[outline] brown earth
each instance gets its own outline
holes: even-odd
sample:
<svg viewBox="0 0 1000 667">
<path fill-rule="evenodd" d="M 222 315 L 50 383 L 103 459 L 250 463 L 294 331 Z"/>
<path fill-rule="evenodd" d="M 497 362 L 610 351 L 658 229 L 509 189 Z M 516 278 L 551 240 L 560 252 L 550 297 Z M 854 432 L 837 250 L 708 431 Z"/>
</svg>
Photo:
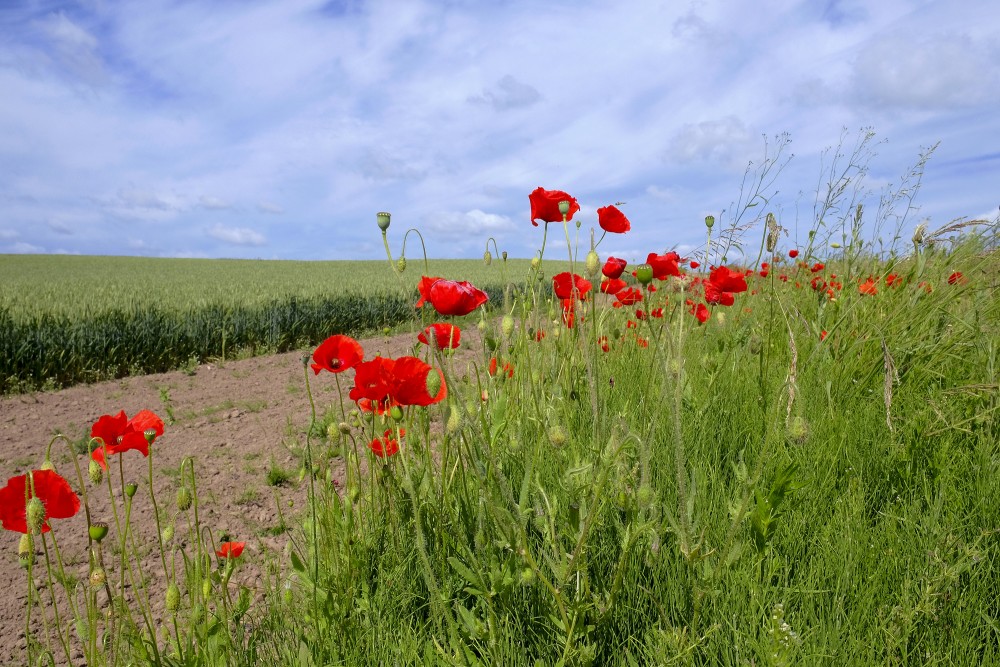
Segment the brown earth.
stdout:
<svg viewBox="0 0 1000 667">
<path fill-rule="evenodd" d="M 85 443 L 91 426 L 100 416 L 124 410 L 130 417 L 140 410 L 151 409 L 168 422 L 167 399 L 175 419 L 152 447 L 155 494 L 162 514 L 176 515 L 177 470 L 185 457 L 194 457 L 201 525 L 210 527 L 216 541 L 225 533 L 233 540 L 247 542 L 240 569 L 232 579 L 261 592 L 265 586 L 259 566 L 266 554 L 282 552 L 289 540 L 289 533 L 280 532 L 279 503 L 287 525 L 294 529 L 307 498 L 307 482 L 299 482 L 300 454 L 310 417 L 303 361 L 308 350 L 201 366 L 188 373 L 179 371 L 74 387 L 59 391 L 0 398 L 0 482 L 39 467 L 45 458 L 45 448 L 57 432 L 76 442 Z M 25 616 L 28 584 L 27 572 L 18 565 L 19 532 L 0 531 L 0 591 L 0 638 L 0 664 L 21 664 L 25 658 Z M 165 582 L 156 542 L 156 525 L 147 487 L 149 461 L 132 450 L 117 458 L 123 459 L 125 480 L 138 482 L 131 519 L 140 550 L 147 551 L 140 564 L 151 579 L 151 599 L 161 609 Z M 71 519 L 51 521 L 68 576 L 86 584 L 89 575 L 84 511 Z M 408 334 L 362 341 L 367 359 L 378 353 L 391 358 L 411 353 L 415 336 Z M 116 541 L 107 484 L 97 487 L 87 482 L 92 520 L 108 522 L 112 531 L 104 545 Z M 315 377 L 310 370 L 310 381 L 319 416 L 337 403 L 337 381 L 328 372 Z M 76 469 L 65 441 L 54 444 L 51 458 L 58 472 L 79 492 Z M 45 557 L 40 540 L 36 540 L 35 579 L 44 596 Z M 291 480 L 281 486 L 271 486 L 267 478 L 272 467 L 288 471 Z M 334 460 L 335 485 L 343 485 L 342 459 Z M 33 622 L 35 637 L 42 633 L 36 607 Z M 352 372 L 341 380 L 346 395 Z M 77 456 L 86 477 L 87 457 Z M 177 522 L 177 535 L 187 534 L 181 520 Z M 61 602 L 62 625 L 70 628 Z M 113 462 L 114 484 L 118 484 L 117 462 Z M 74 663 L 83 664 L 82 653 L 75 652 Z M 58 661 L 63 652 L 54 641 Z M 51 620 L 52 608 L 46 603 L 46 612 Z M 58 598 L 66 595 L 57 585 Z"/>
</svg>

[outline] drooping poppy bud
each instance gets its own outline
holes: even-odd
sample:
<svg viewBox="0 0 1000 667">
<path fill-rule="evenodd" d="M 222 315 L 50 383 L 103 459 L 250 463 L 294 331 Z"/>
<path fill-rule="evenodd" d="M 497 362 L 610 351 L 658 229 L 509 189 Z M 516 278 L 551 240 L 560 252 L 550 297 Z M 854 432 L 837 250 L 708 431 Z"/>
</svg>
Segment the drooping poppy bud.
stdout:
<svg viewBox="0 0 1000 667">
<path fill-rule="evenodd" d="M 585 265 L 586 274 L 592 277 L 597 274 L 601 267 L 600 258 L 595 250 L 591 250 L 586 256 Z"/>
</svg>

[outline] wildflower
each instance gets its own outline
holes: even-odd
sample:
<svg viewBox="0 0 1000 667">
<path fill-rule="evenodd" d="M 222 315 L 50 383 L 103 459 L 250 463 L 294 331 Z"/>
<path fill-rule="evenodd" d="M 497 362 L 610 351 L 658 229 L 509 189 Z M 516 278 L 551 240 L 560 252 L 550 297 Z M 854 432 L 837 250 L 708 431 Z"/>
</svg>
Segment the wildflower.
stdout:
<svg viewBox="0 0 1000 667">
<path fill-rule="evenodd" d="M 877 288 L 876 284 L 870 276 L 865 282 L 859 285 L 859 293 L 863 295 L 867 295 L 872 296 L 877 294 Z"/>
<path fill-rule="evenodd" d="M 961 272 L 955 271 L 948 277 L 947 281 L 949 285 L 954 285 L 963 284 L 967 281 L 964 276 Z"/>
<path fill-rule="evenodd" d="M 374 438 L 369 445 L 372 452 L 377 456 L 381 458 L 388 458 L 399 452 L 399 443 L 396 438 L 391 437 L 393 433 L 391 429 L 385 431 L 382 438 Z M 400 437 L 405 435 L 405 430 L 400 428 L 399 433 Z"/>
<path fill-rule="evenodd" d="M 630 231 L 630 222 L 624 214 L 615 206 L 611 205 L 597 209 L 598 221 L 601 228 L 608 232 L 617 233 L 624 233 Z"/>
<path fill-rule="evenodd" d="M 611 279 L 619 279 L 627 264 L 626 260 L 618 258 L 611 256 L 613 257 L 609 257 L 602 268 L 602 272 L 605 277 Z"/>
<path fill-rule="evenodd" d="M 417 286 L 420 297 L 415 306 L 417 308 L 423 307 L 429 298 L 430 288 L 436 282 L 443 278 L 437 277 L 432 277 L 422 276 Z"/>
<path fill-rule="evenodd" d="M 155 438 L 163 434 L 165 428 L 162 421 L 153 411 L 141 410 L 129 420 L 123 410 L 116 415 L 102 415 L 92 427 L 91 437 L 100 441 L 100 446 L 91 452 L 91 456 L 103 469 L 107 469 L 106 458 L 108 454 L 118 454 L 131 450 L 138 450 L 144 457 L 148 457 L 148 448 Z"/>
<path fill-rule="evenodd" d="M 334 373 L 340 373 L 353 367 L 362 361 L 364 355 L 362 347 L 355 339 L 345 335 L 335 335 L 328 338 L 316 348 L 312 356 L 313 362 L 311 367 L 317 376 L 322 369 Z"/>
<path fill-rule="evenodd" d="M 891 273 L 886 276 L 886 285 L 890 287 L 897 287 L 903 283 L 902 277 L 897 274 Z"/>
<path fill-rule="evenodd" d="M 427 297 L 437 312 L 443 315 L 454 315 L 459 316 L 468 314 L 489 300 L 487 294 L 467 281 L 460 282 L 442 279 L 438 279 L 429 287 Z"/>
<path fill-rule="evenodd" d="M 628 285 L 623 280 L 616 278 L 610 278 L 601 282 L 600 291 L 603 293 L 613 295 L 625 289 Z"/>
<path fill-rule="evenodd" d="M 430 325 L 422 332 L 418 336 L 418 340 L 425 345 L 429 345 L 433 344 L 439 349 L 454 349 L 459 346 L 461 338 L 461 329 L 449 323 L 436 323 Z"/>
<path fill-rule="evenodd" d="M 824 270 L 825 266 L 823 263 L 815 263 L 810 269 L 811 273 L 816 273 L 820 271 Z"/>
<path fill-rule="evenodd" d="M 659 280 L 665 280 L 670 276 L 680 277 L 679 263 L 680 257 L 676 252 L 671 251 L 662 255 L 658 255 L 654 253 L 649 253 L 645 262 L 652 268 L 653 277 Z"/>
<path fill-rule="evenodd" d="M 30 473 L 9 478 L 6 486 L 0 489 L 0 521 L 4 529 L 27 534 L 32 527 L 34 532 L 50 532 L 49 519 L 60 519 L 73 517 L 80 510 L 80 501 L 68 482 L 53 470 L 37 470 Z M 28 479 L 30 474 L 30 486 Z"/>
<path fill-rule="evenodd" d="M 694 270 L 699 268 L 700 267 L 700 263 L 696 261 L 692 260 L 689 264 L 689 267 Z"/>
<path fill-rule="evenodd" d="M 506 374 L 508 378 L 512 378 L 514 374 L 514 366 L 509 362 L 505 362 L 500 372 L 501 376 Z M 492 357 L 489 365 L 488 370 L 490 376 L 496 376 L 498 372 L 498 361 L 496 357 Z"/>
<path fill-rule="evenodd" d="M 705 304 L 699 303 L 694 307 L 692 309 L 692 314 L 698 319 L 699 323 L 704 324 L 708 320 L 709 316 L 709 312 Z"/>
<path fill-rule="evenodd" d="M 633 305 L 642 301 L 643 299 L 643 294 L 639 289 L 633 288 L 628 288 L 623 290 L 622 290 L 615 295 L 617 301 L 626 306 Z"/>
<path fill-rule="evenodd" d="M 799 253 L 797 249 L 793 249 L 788 252 L 789 259 L 790 258 L 794 259 L 798 257 Z"/>
<path fill-rule="evenodd" d="M 568 209 L 565 215 L 567 220 L 571 220 L 574 214 L 580 210 L 580 206 L 576 199 L 562 191 L 556 190 L 551 191 L 538 187 L 529 196 L 531 221 L 533 226 L 538 226 L 536 220 L 541 220 L 546 223 L 563 221 L 563 214 L 560 210 L 559 203 L 564 201 L 568 203 Z"/>
<path fill-rule="evenodd" d="M 553 276 L 553 289 L 556 297 L 560 299 L 583 298 L 592 288 L 592 284 L 588 280 L 577 274 L 571 276 L 569 272 L 563 272 Z"/>
<path fill-rule="evenodd" d="M 220 558 L 239 558 L 244 550 L 245 542 L 240 542 L 228 541 L 220 544 L 220 548 L 216 551 L 216 555 Z"/>
<path fill-rule="evenodd" d="M 711 271 L 708 282 L 720 291 L 734 293 L 740 293 L 747 291 L 747 286 L 744 275 L 727 267 L 719 267 Z"/>
</svg>

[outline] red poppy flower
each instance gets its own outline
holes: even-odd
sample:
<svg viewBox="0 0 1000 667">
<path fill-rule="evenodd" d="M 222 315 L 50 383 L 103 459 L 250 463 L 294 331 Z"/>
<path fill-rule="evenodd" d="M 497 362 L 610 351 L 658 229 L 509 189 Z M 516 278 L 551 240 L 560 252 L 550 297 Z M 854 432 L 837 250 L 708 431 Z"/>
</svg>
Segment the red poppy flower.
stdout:
<svg viewBox="0 0 1000 667">
<path fill-rule="evenodd" d="M 698 319 L 699 323 L 704 324 L 708 320 L 709 316 L 709 312 L 705 304 L 699 303 L 696 306 L 692 307 L 692 314 Z"/>
<path fill-rule="evenodd" d="M 383 437 L 373 439 L 369 445 L 370 448 L 375 455 L 381 458 L 386 458 L 395 455 L 399 450 L 399 443 L 395 438 L 391 437 L 393 434 L 392 430 L 385 430 Z M 401 436 L 405 435 L 405 429 L 400 429 L 399 434 Z"/>
<path fill-rule="evenodd" d="M 502 375 L 506 374 L 508 378 L 512 378 L 514 374 L 514 366 L 509 362 L 505 362 L 500 373 Z M 498 362 L 496 357 L 492 357 L 489 365 L 488 370 L 490 376 L 496 376 L 498 371 Z"/>
<path fill-rule="evenodd" d="M 627 287 L 627 283 L 621 279 L 615 278 L 610 278 L 601 282 L 600 290 L 602 293 L 614 295 Z"/>
<path fill-rule="evenodd" d="M 536 342 L 540 342 L 544 339 L 546 335 L 544 331 L 540 330 L 539 330 L 535 332 L 535 334 L 534 338 Z"/>
<path fill-rule="evenodd" d="M 633 305 L 642 301 L 643 297 L 641 290 L 634 288 L 627 288 L 615 294 L 616 299 L 623 305 Z"/>
<path fill-rule="evenodd" d="M 692 260 L 689 264 L 689 267 L 694 270 L 694 269 L 698 269 L 700 267 L 700 263 L 696 261 Z"/>
<path fill-rule="evenodd" d="M 825 290 L 827 286 L 826 281 L 819 276 L 815 276 L 811 281 L 811 286 L 813 290 L 818 291 Z"/>
<path fill-rule="evenodd" d="M 799 254 L 798 250 L 794 249 L 793 249 L 788 252 L 788 256 L 793 259 L 795 259 Z"/>
<path fill-rule="evenodd" d="M 91 452 L 92 459 L 106 469 L 106 455 L 111 454 L 118 454 L 131 450 L 138 450 L 144 457 L 148 456 L 149 443 L 164 433 L 163 421 L 152 411 L 142 410 L 129 420 L 123 410 L 116 415 L 102 415 L 92 427 L 91 437 L 99 440 L 103 444 Z M 146 432 L 151 432 L 151 438 L 147 440 Z"/>
<path fill-rule="evenodd" d="M 425 330 L 418 335 L 418 339 L 422 344 L 430 345 L 433 340 L 437 348 L 442 350 L 447 349 L 454 349 L 459 346 L 461 337 L 461 329 L 449 323 L 435 323 L 425 328 Z"/>
<path fill-rule="evenodd" d="M 460 282 L 442 279 L 438 279 L 429 287 L 427 300 L 432 304 L 439 314 L 460 316 L 468 314 L 488 301 L 487 294 L 467 281 Z"/>
<path fill-rule="evenodd" d="M 640 348 L 648 348 L 648 340 L 637 336 L 636 340 L 637 344 Z"/>
<path fill-rule="evenodd" d="M 677 253 L 671 251 L 662 255 L 658 255 L 654 253 L 649 253 L 645 262 L 653 269 L 653 277 L 659 280 L 665 280 L 670 276 L 680 277 L 679 262 L 680 258 Z"/>
<path fill-rule="evenodd" d="M 610 349 L 607 336 L 600 336 L 597 341 L 603 352 L 607 353 Z"/>
<path fill-rule="evenodd" d="M 810 269 L 811 273 L 816 273 L 823 270 L 826 266 L 822 263 L 815 263 Z"/>
<path fill-rule="evenodd" d="M 355 371 L 354 385 L 349 392 L 349 396 L 352 401 L 358 402 L 365 398 L 371 401 L 383 401 L 388 397 L 393 381 L 393 371 L 395 364 L 394 360 L 378 356 L 373 359 L 356 364 Z"/>
<path fill-rule="evenodd" d="M 419 300 L 415 305 L 416 308 L 420 308 L 424 306 L 429 297 L 430 288 L 436 281 L 443 279 L 439 277 L 432 277 L 422 276 L 417 286 L 420 296 Z"/>
<path fill-rule="evenodd" d="M 352 368 L 362 361 L 364 355 L 362 346 L 352 337 L 344 335 L 335 335 L 328 338 L 319 345 L 312 355 L 314 362 L 311 366 L 317 376 L 322 369 L 334 373 L 339 373 Z"/>
<path fill-rule="evenodd" d="M 949 276 L 947 280 L 948 284 L 952 285 L 963 284 L 966 282 L 964 275 L 960 272 L 955 271 Z"/>
<path fill-rule="evenodd" d="M 886 277 L 886 285 L 890 287 L 897 287 L 903 283 L 902 277 L 897 274 L 890 273 Z"/>
<path fill-rule="evenodd" d="M 580 206 L 575 198 L 562 191 L 556 190 L 551 191 L 538 187 L 529 196 L 531 211 L 531 221 L 534 226 L 538 226 L 536 220 L 541 220 L 545 222 L 559 222 L 563 221 L 563 215 L 559 210 L 559 201 L 569 201 L 569 209 L 566 215 L 566 220 L 571 220 L 574 214 L 580 210 Z"/>
<path fill-rule="evenodd" d="M 932 292 L 932 285 L 926 281 L 921 281 L 918 285 L 918 289 L 922 289 L 928 294 Z"/>
<path fill-rule="evenodd" d="M 720 290 L 716 285 L 707 281 L 704 285 L 704 293 L 706 302 L 713 305 L 732 306 L 735 302 L 734 296 L 732 292 Z"/>
<path fill-rule="evenodd" d="M 821 342 L 826 340 L 828 333 L 826 330 L 822 330 L 820 334 L 820 338 Z"/>
<path fill-rule="evenodd" d="M 405 356 L 394 360 L 392 375 L 392 381 L 389 394 L 390 398 L 402 405 L 415 405 L 425 407 L 438 402 L 447 397 L 447 390 L 442 372 L 425 363 L 417 357 Z M 432 372 L 437 377 L 431 377 Z M 431 391 L 435 392 L 432 396 Z"/>
<path fill-rule="evenodd" d="M 44 508 L 41 531 L 50 532 L 48 520 L 70 518 L 80 510 L 80 501 L 68 482 L 53 470 L 36 470 L 31 473 L 32 497 L 40 499 Z M 0 521 L 5 529 L 22 533 L 28 533 L 27 518 L 27 475 L 19 475 L 8 479 L 7 485 L 0 490 Z"/>
<path fill-rule="evenodd" d="M 216 551 L 216 555 L 220 558 L 238 558 L 241 556 L 245 546 L 245 542 L 235 542 L 229 541 L 220 544 L 220 548 Z"/>
<path fill-rule="evenodd" d="M 737 293 L 745 292 L 747 288 L 745 277 L 743 273 L 721 266 L 711 271 L 709 278 L 709 282 L 720 291 L 724 292 Z"/>
<path fill-rule="evenodd" d="M 608 232 L 617 233 L 624 233 L 630 230 L 630 222 L 627 218 L 618 208 L 613 205 L 597 208 L 598 221 L 601 228 Z"/>
<path fill-rule="evenodd" d="M 565 325 L 569 328 L 573 328 L 575 323 L 575 306 L 576 300 L 571 298 L 561 299 L 562 313 L 562 319 Z"/>
<path fill-rule="evenodd" d="M 606 278 L 613 279 L 619 279 L 627 264 L 626 260 L 614 257 L 609 257 L 602 268 L 602 273 Z"/>
<path fill-rule="evenodd" d="M 860 284 L 858 289 L 860 294 L 872 296 L 877 294 L 877 288 L 876 284 L 870 276 L 865 282 Z M 832 298 L 832 290 L 830 295 Z"/>
<path fill-rule="evenodd" d="M 567 299 L 574 298 L 582 299 L 592 288 L 591 282 L 576 273 L 571 276 L 569 272 L 563 272 L 553 276 L 553 287 L 556 297 L 560 299 Z"/>
<path fill-rule="evenodd" d="M 650 313 L 651 317 L 658 318 L 663 318 L 664 314 L 663 308 L 662 307 L 654 309 Z"/>
</svg>

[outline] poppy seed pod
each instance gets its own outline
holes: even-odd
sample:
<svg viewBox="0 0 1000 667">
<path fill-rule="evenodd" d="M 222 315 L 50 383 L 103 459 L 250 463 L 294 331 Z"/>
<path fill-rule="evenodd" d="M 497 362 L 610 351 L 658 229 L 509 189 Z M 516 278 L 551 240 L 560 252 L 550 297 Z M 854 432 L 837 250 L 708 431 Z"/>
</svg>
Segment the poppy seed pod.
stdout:
<svg viewBox="0 0 1000 667">
<path fill-rule="evenodd" d="M 391 214 L 388 212 L 378 212 L 376 216 L 378 226 L 382 232 L 386 232 L 390 225 L 391 219 Z"/>
<path fill-rule="evenodd" d="M 137 483 L 133 482 L 128 482 L 125 487 L 125 493 L 128 498 L 133 498 L 137 490 Z"/>
<path fill-rule="evenodd" d="M 636 278 L 641 284 L 646 285 L 652 281 L 653 277 L 653 268 L 648 264 L 642 264 L 636 268 Z"/>
<path fill-rule="evenodd" d="M 508 255 L 507 251 L 502 251 L 501 253 L 501 257 L 504 262 L 507 260 L 508 256 Z"/>
<path fill-rule="evenodd" d="M 401 407 L 395 404 L 390 410 L 390 415 L 393 420 L 398 422 L 402 420 L 404 415 Z"/>
<path fill-rule="evenodd" d="M 709 215 L 705 217 L 705 223 L 706 227 L 710 230 L 712 229 L 715 223 L 715 217 L 711 215 Z"/>
<path fill-rule="evenodd" d="M 91 539 L 99 543 L 107 536 L 109 529 L 107 524 L 102 522 L 98 522 L 90 525 L 88 529 L 88 532 Z"/>
<path fill-rule="evenodd" d="M 107 580 L 105 571 L 103 568 L 97 567 L 90 573 L 89 582 L 92 588 L 98 589 L 104 586 Z"/>
<path fill-rule="evenodd" d="M 570 202 L 567 200 L 562 200 L 558 202 L 558 207 L 559 213 L 565 216 L 569 213 L 570 206 Z"/>
</svg>

